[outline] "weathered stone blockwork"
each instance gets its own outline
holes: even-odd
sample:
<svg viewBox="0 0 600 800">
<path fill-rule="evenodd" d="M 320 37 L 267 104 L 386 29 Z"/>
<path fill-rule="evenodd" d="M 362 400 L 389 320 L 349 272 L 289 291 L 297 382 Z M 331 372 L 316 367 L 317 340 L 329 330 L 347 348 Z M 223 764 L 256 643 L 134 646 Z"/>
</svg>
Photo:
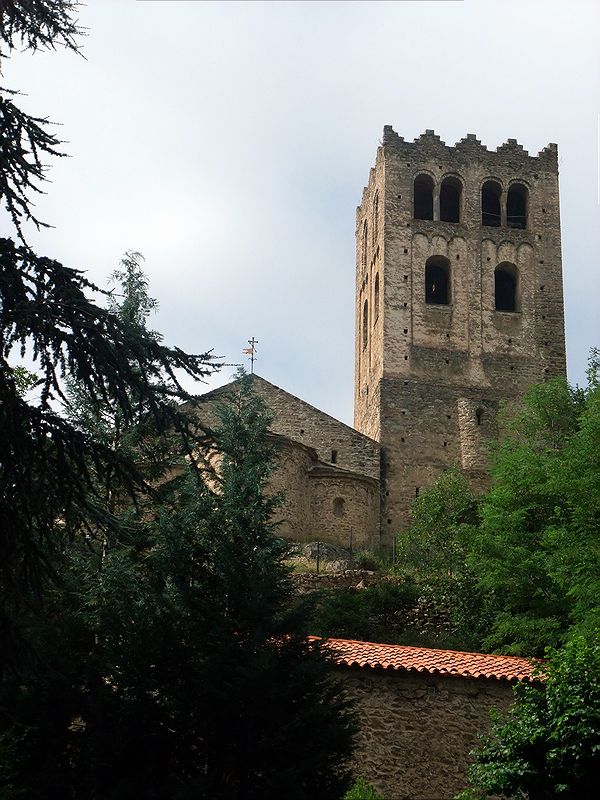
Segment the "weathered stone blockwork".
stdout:
<svg viewBox="0 0 600 800">
<path fill-rule="evenodd" d="M 356 256 L 355 427 L 382 444 L 381 543 L 389 546 L 395 532 L 409 523 L 409 508 L 416 495 L 450 465 L 461 465 L 477 489 L 486 485 L 487 443 L 497 436 L 497 413 L 502 402 L 517 402 L 531 384 L 565 373 L 565 354 L 558 186 L 557 147 L 551 144 L 535 156 L 530 156 L 513 139 L 491 153 L 471 134 L 453 147 L 448 147 L 430 130 L 414 142 L 406 142 L 387 125 L 356 216 Z M 495 275 L 497 266 L 516 276 L 515 309 L 497 310 Z M 426 263 L 443 263 L 447 279 L 447 299 L 426 302 Z M 482 187 L 490 180 L 497 189 L 498 215 L 489 222 L 482 204 Z M 442 184 L 456 186 L 459 197 L 455 222 L 446 221 Z M 431 206 L 424 214 L 419 210 L 415 178 L 431 186 Z M 526 199 L 523 218 L 515 217 L 507 198 L 519 190 Z"/>
<path fill-rule="evenodd" d="M 252 379 L 255 392 L 264 400 L 274 418 L 270 427 L 277 452 L 277 467 L 272 476 L 269 491 L 283 494 L 284 502 L 276 517 L 281 535 L 295 541 L 328 541 L 347 548 L 370 549 L 379 547 L 379 526 L 380 504 L 379 479 L 379 444 L 254 374 Z M 235 391 L 235 382 L 198 397 L 197 412 L 205 425 L 214 427 L 217 423 L 215 407 Z"/>
<path fill-rule="evenodd" d="M 372 784 L 385 800 L 449 800 L 466 787 L 466 772 L 471 759 L 469 753 L 478 743 L 478 733 L 489 730 L 489 712 L 491 708 L 506 710 L 512 702 L 512 685 L 507 681 L 440 676 L 366 670 L 357 667 L 336 669 L 351 699 L 356 700 L 359 725 L 357 747 L 354 756 L 355 772 Z"/>
</svg>

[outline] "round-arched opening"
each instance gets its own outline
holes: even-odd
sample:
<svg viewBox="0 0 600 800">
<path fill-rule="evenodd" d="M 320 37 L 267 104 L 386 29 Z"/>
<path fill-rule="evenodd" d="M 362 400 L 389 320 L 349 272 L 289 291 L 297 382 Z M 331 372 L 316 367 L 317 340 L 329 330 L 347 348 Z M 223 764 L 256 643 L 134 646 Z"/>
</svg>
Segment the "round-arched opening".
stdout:
<svg viewBox="0 0 600 800">
<path fill-rule="evenodd" d="M 481 203 L 482 225 L 493 227 L 500 227 L 501 223 L 501 196 L 502 190 L 500 185 L 497 181 L 489 180 L 482 185 L 481 194 Z"/>
<path fill-rule="evenodd" d="M 422 174 L 416 177 L 414 181 L 413 200 L 413 217 L 416 219 L 433 220 L 433 200 L 434 182 L 430 175 Z"/>
<path fill-rule="evenodd" d="M 461 207 L 462 185 L 460 180 L 454 176 L 447 176 L 442 182 L 440 189 L 440 220 L 445 222 L 460 223 Z"/>
<path fill-rule="evenodd" d="M 333 512 L 335 517 L 342 517 L 344 514 L 344 507 L 345 503 L 343 498 L 336 497 L 333 502 Z"/>
<path fill-rule="evenodd" d="M 496 311 L 513 312 L 519 311 L 518 280 L 518 270 L 516 266 L 508 262 L 504 262 L 496 267 L 495 272 L 495 307 Z"/>
<path fill-rule="evenodd" d="M 433 256 L 428 259 L 425 266 L 425 301 L 427 304 L 442 305 L 448 305 L 451 299 L 450 282 L 450 264 L 447 258 L 440 256 Z"/>
<path fill-rule="evenodd" d="M 510 184 L 507 195 L 507 223 L 508 227 L 518 229 L 526 229 L 527 222 L 528 191 L 527 187 L 519 183 Z"/>
</svg>

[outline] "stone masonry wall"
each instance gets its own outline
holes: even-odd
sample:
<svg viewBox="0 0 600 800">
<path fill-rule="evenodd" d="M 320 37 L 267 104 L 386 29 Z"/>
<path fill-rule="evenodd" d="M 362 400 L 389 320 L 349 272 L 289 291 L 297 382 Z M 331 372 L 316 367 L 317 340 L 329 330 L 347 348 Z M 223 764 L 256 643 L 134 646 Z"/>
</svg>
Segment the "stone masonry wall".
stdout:
<svg viewBox="0 0 600 800">
<path fill-rule="evenodd" d="M 269 492 L 283 494 L 283 503 L 274 516 L 280 535 L 297 542 L 323 541 L 357 549 L 378 549 L 380 544 L 379 444 L 255 375 L 253 381 L 255 391 L 263 398 L 274 418 L 270 427 L 276 451 L 276 465 L 270 481 Z M 216 426 L 215 406 L 236 390 L 233 383 L 198 397 L 197 414 L 206 426 Z"/>
<path fill-rule="evenodd" d="M 449 148 L 430 130 L 413 142 L 406 142 L 387 126 L 356 216 L 356 315 L 355 426 L 380 441 L 382 448 L 381 538 L 388 547 L 395 532 L 410 523 L 409 508 L 418 491 L 430 485 L 445 467 L 461 465 L 477 489 L 485 487 L 488 444 L 498 433 L 497 411 L 504 402 L 514 406 L 532 384 L 565 373 L 565 353 L 557 157 L 557 145 L 549 145 L 536 156 L 530 156 L 514 139 L 490 152 L 472 134 Z M 431 256 L 448 259 L 449 299 L 444 305 L 425 302 L 425 266 Z M 495 269 L 499 264 L 512 264 L 518 276 L 517 307 L 513 312 L 495 309 Z M 525 230 L 508 226 L 506 207 L 508 189 L 516 183 L 527 188 L 527 221 Z M 447 176 L 461 186 L 460 217 L 458 222 L 440 221 L 440 187 Z M 500 226 L 482 225 L 481 187 L 490 178 L 500 186 Z M 433 183 L 433 220 L 414 218 L 414 179 L 426 175 Z"/>
<path fill-rule="evenodd" d="M 315 467 L 310 473 L 312 537 L 307 529 L 307 541 L 323 540 L 334 543 L 350 550 L 367 550 L 378 549 L 380 544 L 378 535 L 379 517 L 379 483 L 371 479 L 359 479 L 353 474 L 345 475 L 339 471 L 335 472 L 325 467 Z"/>
<path fill-rule="evenodd" d="M 353 759 L 355 775 L 371 783 L 385 800 L 450 800 L 465 787 L 470 751 L 478 744 L 477 733 L 489 730 L 489 712 L 492 707 L 506 710 L 512 702 L 512 686 L 509 682 L 492 679 L 467 679 L 451 676 L 414 675 L 410 673 L 377 671 L 357 668 L 338 668 L 336 672 L 351 698 L 357 702 L 359 729 L 357 745 Z"/>
</svg>

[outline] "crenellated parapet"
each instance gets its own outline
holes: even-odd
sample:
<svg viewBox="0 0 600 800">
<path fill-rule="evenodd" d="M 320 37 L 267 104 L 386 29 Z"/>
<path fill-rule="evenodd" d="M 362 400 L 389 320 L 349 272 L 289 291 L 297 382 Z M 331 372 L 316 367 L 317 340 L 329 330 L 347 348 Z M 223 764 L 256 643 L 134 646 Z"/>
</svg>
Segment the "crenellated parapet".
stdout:
<svg viewBox="0 0 600 800">
<path fill-rule="evenodd" d="M 525 165 L 556 171 L 558 163 L 558 149 L 556 143 L 549 143 L 536 155 L 531 155 L 515 138 L 510 138 L 494 150 L 490 150 L 471 132 L 454 145 L 447 145 L 432 129 L 428 129 L 412 141 L 407 141 L 396 133 L 391 125 L 385 125 L 383 131 L 382 147 L 397 151 L 407 157 L 443 157 L 449 160 L 477 159 L 490 163 L 506 163 L 507 159 Z"/>
</svg>

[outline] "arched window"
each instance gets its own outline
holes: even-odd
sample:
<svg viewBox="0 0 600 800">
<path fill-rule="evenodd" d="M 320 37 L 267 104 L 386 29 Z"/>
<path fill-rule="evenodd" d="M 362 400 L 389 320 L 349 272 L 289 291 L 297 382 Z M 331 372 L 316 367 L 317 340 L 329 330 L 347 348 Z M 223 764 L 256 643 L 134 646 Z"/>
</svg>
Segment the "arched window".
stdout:
<svg viewBox="0 0 600 800">
<path fill-rule="evenodd" d="M 378 238 L 379 222 L 378 218 L 379 216 L 379 197 L 377 192 L 374 197 L 373 206 L 373 218 L 372 239 L 372 243 L 375 247 Z"/>
<path fill-rule="evenodd" d="M 361 263 L 363 267 L 366 267 L 367 263 L 368 233 L 368 224 L 365 219 L 363 226 L 361 248 Z"/>
<path fill-rule="evenodd" d="M 516 183 L 510 185 L 507 195 L 507 224 L 509 228 L 524 229 L 527 227 L 527 215 L 528 193 L 527 187 L 522 184 Z"/>
<path fill-rule="evenodd" d="M 453 176 L 448 176 L 442 182 L 440 190 L 440 220 L 447 222 L 456 223 L 460 222 L 462 185 L 459 179 Z"/>
<path fill-rule="evenodd" d="M 338 517 L 342 517 L 344 514 L 344 507 L 345 503 L 343 498 L 336 497 L 333 502 L 333 510 L 334 516 Z"/>
<path fill-rule="evenodd" d="M 414 211 L 413 215 L 415 219 L 433 220 L 433 197 L 434 183 L 432 178 L 428 175 L 421 174 L 417 176 L 414 181 L 413 204 Z"/>
<path fill-rule="evenodd" d="M 495 307 L 496 311 L 515 312 L 519 310 L 518 283 L 518 271 L 516 265 L 506 262 L 496 266 L 495 273 Z"/>
<path fill-rule="evenodd" d="M 425 268 L 425 301 L 427 304 L 448 305 L 450 301 L 451 294 L 450 289 L 450 265 L 447 258 L 440 256 L 433 256 L 427 260 Z"/>
<path fill-rule="evenodd" d="M 374 288 L 373 307 L 374 319 L 374 323 L 377 322 L 379 315 L 379 297 L 380 293 L 379 286 L 379 274 L 377 273 L 375 277 Z"/>
<path fill-rule="evenodd" d="M 502 190 L 500 185 L 496 181 L 488 180 L 483 184 L 481 192 L 481 203 L 482 225 L 496 227 L 500 227 L 501 223 L 501 204 L 500 200 Z"/>
<path fill-rule="evenodd" d="M 364 350 L 367 346 L 368 336 L 368 300 L 365 300 L 363 307 L 362 332 L 362 344 Z"/>
</svg>

